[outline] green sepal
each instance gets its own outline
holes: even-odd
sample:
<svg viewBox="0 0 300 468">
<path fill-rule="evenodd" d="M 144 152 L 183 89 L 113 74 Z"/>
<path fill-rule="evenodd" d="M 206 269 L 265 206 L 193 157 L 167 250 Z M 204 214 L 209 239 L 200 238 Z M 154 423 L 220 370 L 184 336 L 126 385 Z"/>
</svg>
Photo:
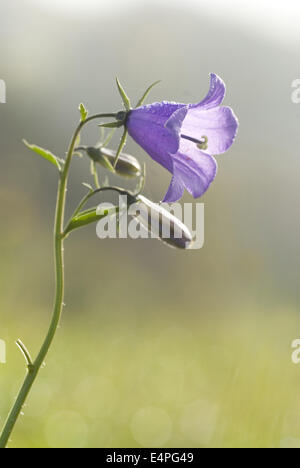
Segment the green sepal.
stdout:
<svg viewBox="0 0 300 468">
<path fill-rule="evenodd" d="M 98 125 L 99 127 L 106 128 L 118 128 L 122 126 L 123 126 L 123 122 L 119 121 L 114 122 L 104 123 Z"/>
<path fill-rule="evenodd" d="M 26 140 L 23 140 L 23 142 L 27 148 L 34 152 L 51 163 L 57 167 L 60 172 L 61 170 L 61 164 L 65 162 L 54 155 L 49 151 L 42 148 L 38 146 L 33 144 L 29 144 Z"/>
<path fill-rule="evenodd" d="M 114 173 L 116 172 L 114 167 L 106 156 L 102 153 L 102 165 L 111 172 Z"/>
<path fill-rule="evenodd" d="M 126 110 L 127 111 L 131 110 L 131 104 L 129 99 L 125 92 L 125 91 L 119 81 L 117 77 L 116 79 L 116 83 L 117 83 L 118 90 L 122 99 L 124 106 Z"/>
<path fill-rule="evenodd" d="M 119 157 L 126 143 L 127 135 L 128 133 L 126 127 L 124 129 L 123 135 L 122 135 L 120 143 L 116 154 L 113 166 L 115 169 L 118 162 Z"/>
<path fill-rule="evenodd" d="M 157 84 L 161 82 L 161 80 L 158 80 L 153 83 L 147 88 L 145 92 L 141 98 L 138 102 L 136 106 L 136 108 L 142 106 L 143 103 L 147 97 L 152 88 L 157 85 Z"/>
<path fill-rule="evenodd" d="M 95 191 L 94 190 L 92 186 L 88 183 L 85 183 L 85 182 L 81 184 L 91 192 Z"/>
</svg>

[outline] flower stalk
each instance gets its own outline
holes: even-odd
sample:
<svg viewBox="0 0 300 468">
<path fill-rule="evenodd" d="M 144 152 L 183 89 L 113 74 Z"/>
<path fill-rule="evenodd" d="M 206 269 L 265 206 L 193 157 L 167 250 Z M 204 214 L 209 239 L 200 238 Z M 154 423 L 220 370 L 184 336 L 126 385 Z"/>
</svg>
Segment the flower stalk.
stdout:
<svg viewBox="0 0 300 468">
<path fill-rule="evenodd" d="M 225 85 L 217 75 L 211 74 L 210 89 L 205 99 L 196 104 L 184 104 L 164 101 L 143 107 L 144 100 L 150 91 L 158 82 L 153 83 L 145 92 L 135 108 L 131 108 L 131 102 L 117 78 L 117 85 L 125 110 L 116 113 L 98 114 L 88 117 L 88 112 L 84 105 L 80 104 L 79 108 L 81 119 L 71 139 L 65 161 L 56 157 L 53 153 L 38 146 L 24 142 L 29 149 L 56 167 L 59 177 L 54 228 L 55 278 L 55 296 L 52 317 L 47 334 L 34 361 L 26 347 L 20 339 L 16 342 L 25 359 L 27 370 L 25 378 L 0 435 L 0 448 L 5 448 L 32 387 L 44 362 L 54 338 L 60 321 L 63 306 L 64 292 L 64 242 L 72 231 L 111 215 L 120 217 L 121 207 L 113 206 L 100 212 L 96 207 L 83 210 L 88 201 L 98 193 L 112 190 L 126 197 L 127 207 L 138 204 L 137 211 L 127 212 L 150 233 L 172 247 L 183 249 L 191 248 L 194 240 L 188 228 L 162 205 L 155 204 L 141 194 L 145 179 L 145 172 L 135 158 L 123 152 L 128 134 L 157 162 L 167 169 L 172 175 L 172 180 L 164 200 L 169 202 L 180 200 L 186 188 L 195 199 L 204 194 L 215 177 L 217 169 L 217 163 L 211 154 L 221 154 L 228 150 L 235 138 L 239 122 L 230 107 L 221 106 L 225 93 Z M 72 158 L 76 151 L 85 151 L 91 160 L 95 189 L 88 184 L 84 184 L 88 191 L 75 210 L 70 220 L 65 224 L 65 210 L 68 179 Z M 102 123 L 100 127 L 113 129 L 99 148 L 80 146 L 80 133 L 84 126 L 94 119 L 113 118 L 113 122 Z M 100 186 L 97 172 L 96 163 L 100 163 L 104 168 L 117 175 L 129 178 L 140 177 L 140 183 L 135 194 L 117 186 Z M 113 134 L 114 130 L 123 126 L 123 133 L 117 150 L 113 151 L 105 148 Z"/>
<path fill-rule="evenodd" d="M 76 129 L 70 143 L 65 163 L 60 172 L 60 178 L 58 186 L 55 218 L 54 237 L 55 267 L 56 288 L 54 306 L 52 318 L 46 337 L 35 360 L 32 362 L 29 354 L 26 349 L 25 357 L 31 360 L 27 362 L 27 371 L 25 379 L 12 408 L 4 425 L 0 438 L 0 448 L 5 448 L 24 405 L 30 391 L 43 364 L 56 333 L 59 323 L 63 306 L 64 288 L 64 218 L 68 177 L 72 158 L 77 140 L 83 127 L 89 122 L 96 119 L 110 117 L 115 117 L 116 114 L 98 114 L 82 120 Z M 18 344 L 24 354 L 25 346 Z"/>
</svg>

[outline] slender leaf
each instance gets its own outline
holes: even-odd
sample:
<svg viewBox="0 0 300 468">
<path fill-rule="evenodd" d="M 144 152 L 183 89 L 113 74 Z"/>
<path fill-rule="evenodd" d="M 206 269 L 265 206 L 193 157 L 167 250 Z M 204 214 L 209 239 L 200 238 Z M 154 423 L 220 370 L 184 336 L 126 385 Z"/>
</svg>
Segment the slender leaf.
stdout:
<svg viewBox="0 0 300 468">
<path fill-rule="evenodd" d="M 103 211 L 103 213 L 98 213 L 98 207 L 93 208 L 89 209 L 82 212 L 72 219 L 66 229 L 64 234 L 66 235 L 70 233 L 70 232 L 74 230 L 96 222 L 105 217 L 114 214 L 118 213 L 118 206 L 110 209 L 108 208 Z"/>
<path fill-rule="evenodd" d="M 38 146 L 33 144 L 29 144 L 26 140 L 23 140 L 23 142 L 26 146 L 26 147 L 42 157 L 54 165 L 61 171 L 61 164 L 59 163 L 63 162 L 49 151 L 42 148 Z"/>
<path fill-rule="evenodd" d="M 79 106 L 79 109 L 81 117 L 81 121 L 84 122 L 86 119 L 88 115 L 88 111 L 85 107 L 83 103 L 82 102 Z"/>
</svg>

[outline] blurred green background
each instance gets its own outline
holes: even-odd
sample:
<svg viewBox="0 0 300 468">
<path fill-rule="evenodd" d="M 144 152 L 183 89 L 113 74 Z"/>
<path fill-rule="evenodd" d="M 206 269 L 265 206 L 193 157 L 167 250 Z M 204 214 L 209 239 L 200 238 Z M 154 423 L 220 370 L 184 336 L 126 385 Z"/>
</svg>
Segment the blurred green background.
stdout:
<svg viewBox="0 0 300 468">
<path fill-rule="evenodd" d="M 77 105 L 83 101 L 92 113 L 118 111 L 121 106 L 114 79 L 118 75 L 132 100 L 137 100 L 148 84 L 160 78 L 163 82 L 153 90 L 149 101 L 169 100 L 196 103 L 207 94 L 209 72 L 219 73 L 227 85 L 226 104 L 232 106 L 240 121 L 239 138 L 228 153 L 218 157 L 219 174 L 205 197 L 205 246 L 202 250 L 183 252 L 170 249 L 156 240 L 98 240 L 94 225 L 71 236 L 66 244 L 66 306 L 56 339 L 13 434 L 9 447 L 300 447 L 300 367 L 291 362 L 291 342 L 300 336 L 299 243 L 300 225 L 299 216 L 300 182 L 299 135 L 300 107 L 291 103 L 291 82 L 299 77 L 300 13 L 298 1 L 268 1 L 160 1 L 85 1 L 11 0 L 0 5 L 0 76 L 7 84 L 7 104 L 0 104 L 0 188 L 1 210 L 0 253 L 0 337 L 7 343 L 7 364 L 0 364 L 0 421 L 2 425 L 24 376 L 24 361 L 13 342 L 20 337 L 35 355 L 45 334 L 50 319 L 54 288 L 52 234 L 57 181 L 55 170 L 22 146 L 22 137 L 63 156 L 78 117 Z M 163 197 L 171 176 L 147 156 L 134 142 L 129 141 L 125 149 L 147 163 L 146 195 L 157 202 Z M 74 159 L 69 191 L 69 211 L 84 193 L 81 183 L 89 180 L 89 161 Z M 83 133 L 83 143 L 94 144 L 100 134 L 95 124 Z M 187 193 L 183 201 L 192 200 Z"/>
</svg>

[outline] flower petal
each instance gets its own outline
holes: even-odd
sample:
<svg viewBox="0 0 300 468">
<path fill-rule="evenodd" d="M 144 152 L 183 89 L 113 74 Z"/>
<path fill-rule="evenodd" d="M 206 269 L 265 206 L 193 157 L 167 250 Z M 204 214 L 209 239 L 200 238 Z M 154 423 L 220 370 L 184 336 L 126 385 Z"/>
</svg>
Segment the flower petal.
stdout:
<svg viewBox="0 0 300 468">
<path fill-rule="evenodd" d="M 165 126 L 170 132 L 179 136 L 180 139 L 180 137 L 182 124 L 187 114 L 188 110 L 188 106 L 184 106 L 176 110 L 167 121 L 165 125 Z"/>
<path fill-rule="evenodd" d="M 208 109 L 216 107 L 221 104 L 223 100 L 225 95 L 226 89 L 225 85 L 223 81 L 217 74 L 211 73 L 210 76 L 210 88 L 208 93 L 204 100 L 196 104 L 190 105 L 190 108 L 195 108 L 200 107 L 203 109 Z"/>
<path fill-rule="evenodd" d="M 160 102 L 156 102 L 149 105 L 142 106 L 132 110 L 129 114 L 128 118 L 133 117 L 142 119 L 148 122 L 156 122 L 159 126 L 164 126 L 167 121 L 175 111 L 181 108 L 186 106 L 186 104 L 164 101 Z"/>
<path fill-rule="evenodd" d="M 187 107 L 182 104 L 165 102 L 152 104 L 153 105 L 145 106 L 132 110 L 128 115 L 126 125 L 130 135 L 154 160 L 161 164 L 170 171 L 172 171 L 172 162 L 170 157 L 170 153 L 176 153 L 179 147 L 180 135 L 180 128 L 183 120 L 186 114 L 186 110 L 178 114 L 175 112 Z M 173 113 L 175 114 L 173 118 L 168 122 Z"/>
<path fill-rule="evenodd" d="M 195 198 L 198 198 L 205 193 L 216 176 L 217 170 L 217 164 L 215 159 L 211 156 L 198 149 L 196 145 L 190 142 L 182 140 L 179 151 L 176 155 L 172 155 L 173 163 L 173 171 L 174 177 L 177 181 L 179 183 L 184 186 L 189 193 Z"/>
<path fill-rule="evenodd" d="M 207 153 L 212 154 L 219 154 L 223 153 L 229 149 L 233 142 L 237 133 L 238 125 L 238 120 L 231 108 L 227 107 L 217 107 L 206 110 L 200 107 L 189 108 L 189 109 L 181 129 L 182 133 L 193 138 L 200 140 L 205 136 L 208 138 L 208 142 Z"/>
<path fill-rule="evenodd" d="M 182 182 L 174 176 L 173 176 L 171 180 L 171 182 L 167 192 L 163 200 L 163 202 L 165 202 L 170 203 L 175 202 L 182 198 L 185 188 Z"/>
</svg>

